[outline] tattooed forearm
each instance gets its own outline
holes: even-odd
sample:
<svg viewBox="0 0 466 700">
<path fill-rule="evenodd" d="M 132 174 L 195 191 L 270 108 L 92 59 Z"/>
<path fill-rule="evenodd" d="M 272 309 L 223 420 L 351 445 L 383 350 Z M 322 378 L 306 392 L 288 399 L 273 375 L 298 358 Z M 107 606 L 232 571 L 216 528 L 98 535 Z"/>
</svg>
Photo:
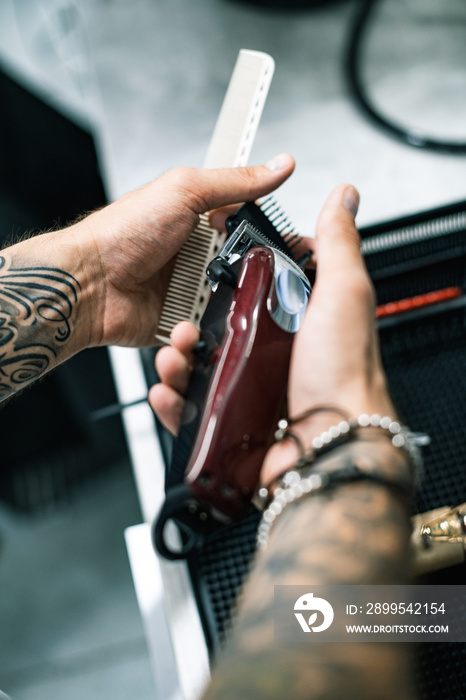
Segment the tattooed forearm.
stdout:
<svg viewBox="0 0 466 700">
<path fill-rule="evenodd" d="M 412 699 L 411 660 L 407 647 L 394 644 L 296 644 L 285 647 L 274 642 L 274 585 L 347 584 L 400 584 L 406 581 L 409 546 L 409 507 L 398 497 L 383 486 L 361 482 L 339 487 L 334 493 L 317 495 L 301 500 L 285 509 L 274 525 L 267 550 L 259 555 L 243 593 L 231 638 L 219 661 L 205 700 L 239 698 L 261 700 L 286 697 L 294 700 L 339 698 L 365 700 Z M 330 471 L 340 468 L 350 460 L 362 468 L 369 467 L 390 477 L 406 476 L 407 466 L 402 456 L 398 457 L 386 439 L 376 443 L 360 442 L 336 450 L 315 468 Z"/>
<path fill-rule="evenodd" d="M 70 274 L 63 270 L 54 267 L 40 266 L 23 266 L 5 253 L 0 258 L 0 401 L 40 376 L 57 364 L 65 350 L 71 336 L 78 309 L 81 289 L 78 281 Z"/>
</svg>

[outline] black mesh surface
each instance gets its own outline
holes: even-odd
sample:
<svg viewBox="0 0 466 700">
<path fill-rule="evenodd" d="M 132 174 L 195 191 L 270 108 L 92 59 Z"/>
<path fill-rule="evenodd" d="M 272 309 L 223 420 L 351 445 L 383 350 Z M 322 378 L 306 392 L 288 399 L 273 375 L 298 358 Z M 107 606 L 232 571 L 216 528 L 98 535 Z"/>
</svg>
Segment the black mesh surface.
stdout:
<svg viewBox="0 0 466 700">
<path fill-rule="evenodd" d="M 208 642 L 213 652 L 223 643 L 230 626 L 232 610 L 239 591 L 248 572 L 256 549 L 255 543 L 260 514 L 255 508 L 248 517 L 239 523 L 222 530 L 217 536 L 211 538 L 203 547 L 201 551 L 191 558 L 190 563 L 191 574 L 199 597 L 200 612 L 203 617 Z"/>
<path fill-rule="evenodd" d="M 412 429 L 427 432 L 431 438 L 431 445 L 424 451 L 425 477 L 418 496 L 417 507 L 418 512 L 449 504 L 454 505 L 466 501 L 466 317 L 464 308 L 457 308 L 408 323 L 401 323 L 380 332 L 382 353 L 393 397 L 402 418 Z M 255 548 L 255 536 L 259 515 L 254 511 L 248 519 L 227 529 L 206 543 L 190 562 L 190 569 L 209 643 L 214 651 L 228 632 L 229 620 L 238 592 L 250 566 Z M 419 644 L 417 675 L 420 700 L 458 700 L 466 698 L 466 644 Z M 392 277 L 384 275 L 375 283 L 380 303 L 452 285 L 464 286 L 465 264 L 462 251 L 454 260 L 441 261 L 449 243 L 444 241 L 436 248 L 443 251 L 436 266 L 430 258 L 428 268 Z M 466 566 L 457 566 L 431 574 L 425 583 L 457 584 L 465 582 Z M 453 247 L 457 247 L 459 242 L 457 236 L 450 238 Z M 390 264 L 397 258 L 392 250 L 388 256 Z M 388 259 L 379 255 L 379 265 L 384 266 Z M 466 617 L 464 610 L 457 613 Z"/>
<path fill-rule="evenodd" d="M 454 505 L 466 500 L 466 356 L 465 311 L 462 309 L 443 314 L 422 323 L 414 324 L 381 335 L 382 354 L 393 398 L 403 420 L 414 430 L 424 431 L 430 435 L 431 443 L 424 451 L 425 475 L 418 499 L 418 510 L 423 511 L 449 504 Z"/>
<path fill-rule="evenodd" d="M 417 500 L 418 511 L 421 512 L 448 504 L 453 505 L 466 501 L 466 354 L 465 311 L 461 310 L 440 315 L 433 319 L 381 334 L 381 343 L 385 365 L 393 397 L 403 419 L 414 430 L 423 430 L 431 436 L 431 445 L 424 450 L 425 475 Z M 428 700 L 466 697 L 466 644 L 435 644 L 419 645 L 417 672 L 421 699 Z M 444 570 L 428 578 L 425 583 L 461 584 L 466 581 L 466 567 L 460 566 Z M 464 609 L 457 612 L 464 616 Z"/>
</svg>

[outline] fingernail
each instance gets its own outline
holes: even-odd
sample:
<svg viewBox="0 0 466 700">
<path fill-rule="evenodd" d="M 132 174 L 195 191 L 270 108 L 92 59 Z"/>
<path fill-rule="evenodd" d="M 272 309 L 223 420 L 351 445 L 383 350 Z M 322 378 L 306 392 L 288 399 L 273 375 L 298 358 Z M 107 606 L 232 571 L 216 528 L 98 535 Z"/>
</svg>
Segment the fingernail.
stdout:
<svg viewBox="0 0 466 700">
<path fill-rule="evenodd" d="M 358 211 L 360 199 L 358 191 L 352 186 L 346 189 L 343 198 L 343 205 L 355 218 Z"/>
<path fill-rule="evenodd" d="M 279 172 L 288 169 L 292 163 L 292 159 L 290 155 L 286 153 L 283 153 L 276 156 L 267 162 L 265 166 L 272 172 Z"/>
</svg>

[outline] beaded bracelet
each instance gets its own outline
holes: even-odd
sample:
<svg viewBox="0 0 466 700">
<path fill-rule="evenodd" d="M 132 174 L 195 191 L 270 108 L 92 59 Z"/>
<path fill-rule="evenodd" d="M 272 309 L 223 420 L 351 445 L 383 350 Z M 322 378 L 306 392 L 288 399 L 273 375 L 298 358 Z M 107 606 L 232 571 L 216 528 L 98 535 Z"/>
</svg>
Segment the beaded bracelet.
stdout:
<svg viewBox="0 0 466 700">
<path fill-rule="evenodd" d="M 279 423 L 275 436 L 277 441 L 281 441 L 287 438 L 292 438 L 300 448 L 301 454 L 294 468 L 298 469 L 311 464 L 320 456 L 340 445 L 353 439 L 357 431 L 362 428 L 376 428 L 385 432 L 394 446 L 404 451 L 407 455 L 413 470 L 413 476 L 416 487 L 420 483 L 423 471 L 423 461 L 419 446 L 429 444 L 430 438 L 426 434 L 414 433 L 406 426 L 388 416 L 381 416 L 377 414 L 370 415 L 365 413 L 359 416 L 340 421 L 337 425 L 332 426 L 318 436 L 313 439 L 309 450 L 305 451 L 299 439 L 288 427 L 315 413 L 322 411 L 329 411 L 344 415 L 344 410 L 331 406 L 323 406 L 311 409 L 297 417 L 289 420 L 282 419 Z M 260 489 L 259 496 L 264 497 L 264 492 Z"/>
<path fill-rule="evenodd" d="M 290 427 L 310 417 L 319 413 L 332 413 L 340 415 L 345 422 L 348 422 L 350 417 L 348 413 L 343 409 L 330 403 L 329 405 L 319 405 L 311 408 L 291 418 L 286 419 L 282 419 L 278 422 L 277 429 L 274 436 L 276 441 L 281 441 L 286 438 L 292 438 L 297 445 L 301 453 L 305 452 L 304 446 L 298 436 L 290 430 Z"/>
<path fill-rule="evenodd" d="M 288 477 L 288 485 L 284 488 L 277 489 L 273 499 L 264 512 L 257 533 L 257 547 L 262 550 L 266 548 L 272 526 L 285 507 L 303 497 L 327 490 L 333 487 L 354 482 L 367 481 L 381 485 L 390 489 L 410 502 L 414 493 L 411 484 L 391 480 L 374 473 L 361 470 L 355 465 L 349 465 L 333 472 L 313 473 L 305 477 L 300 476 L 297 471 L 289 471 L 286 476 Z"/>
</svg>

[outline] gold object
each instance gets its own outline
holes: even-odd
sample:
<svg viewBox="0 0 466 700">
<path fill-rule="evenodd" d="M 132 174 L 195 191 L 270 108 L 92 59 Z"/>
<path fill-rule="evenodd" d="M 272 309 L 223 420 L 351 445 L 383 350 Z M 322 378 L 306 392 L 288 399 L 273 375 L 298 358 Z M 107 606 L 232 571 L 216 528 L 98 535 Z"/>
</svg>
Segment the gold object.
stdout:
<svg viewBox="0 0 466 700">
<path fill-rule="evenodd" d="M 466 550 L 466 502 L 455 507 L 447 506 L 417 515 L 412 518 L 413 529 L 411 540 L 414 554 L 413 561 L 413 575 L 417 576 L 450 566 L 464 562 Z"/>
</svg>

